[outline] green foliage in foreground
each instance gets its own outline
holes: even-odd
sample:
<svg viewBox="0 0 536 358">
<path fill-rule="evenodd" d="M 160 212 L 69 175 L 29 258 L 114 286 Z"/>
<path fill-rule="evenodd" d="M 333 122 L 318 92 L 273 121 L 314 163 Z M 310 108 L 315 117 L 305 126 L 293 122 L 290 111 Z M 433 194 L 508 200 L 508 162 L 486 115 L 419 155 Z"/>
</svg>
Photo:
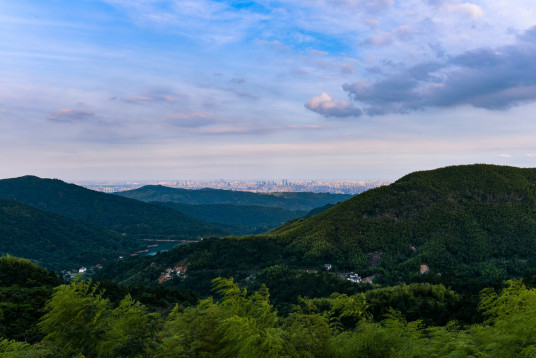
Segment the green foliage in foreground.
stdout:
<svg viewBox="0 0 536 358">
<path fill-rule="evenodd" d="M 271 305 L 267 288 L 263 286 L 251 294 L 237 286 L 232 279 L 218 278 L 212 282 L 219 299 L 210 297 L 182 311 L 175 309 L 167 316 L 148 312 L 144 306 L 127 296 L 115 307 L 89 282 L 75 281 L 67 285 L 58 286 L 47 306 L 47 311 L 39 325 L 45 337 L 39 344 L 32 346 L 21 342 L 5 340 L 0 341 L 0 356 L 5 357 L 255 357 L 482 357 L 533 357 L 536 352 L 536 289 L 529 289 L 518 281 L 510 281 L 508 287 L 498 293 L 491 289 L 483 290 L 479 308 L 487 319 L 484 323 L 462 327 L 454 321 L 442 326 L 426 326 L 420 320 L 409 321 L 397 310 L 387 310 L 380 321 L 373 321 L 369 311 L 369 303 L 365 294 L 346 295 L 335 294 L 321 300 L 301 298 L 291 313 L 283 317 L 277 314 Z M 439 287 L 434 294 L 441 295 L 446 292 Z"/>
<path fill-rule="evenodd" d="M 50 299 L 53 292 L 53 288 L 63 282 L 53 272 L 49 272 L 41 267 L 25 259 L 18 258 L 7 255 L 0 258 L 0 338 L 7 338 L 34 343 L 42 338 L 42 334 L 36 329 L 35 325 L 44 313 L 45 302 Z"/>
<path fill-rule="evenodd" d="M 52 296 L 56 287 L 65 282 L 52 271 L 51 272 L 28 260 L 7 255 L 0 257 L 0 339 L 12 339 L 29 343 L 39 342 L 43 337 L 43 333 L 38 329 L 37 324 L 46 311 L 45 304 Z M 168 312 L 175 305 L 181 308 L 194 305 L 198 301 L 198 297 L 191 292 L 167 287 L 121 286 L 111 282 L 99 282 L 98 286 L 91 286 L 92 290 L 102 291 L 102 298 L 107 300 L 116 307 L 125 296 L 130 296 L 144 305 L 152 312 Z"/>
</svg>

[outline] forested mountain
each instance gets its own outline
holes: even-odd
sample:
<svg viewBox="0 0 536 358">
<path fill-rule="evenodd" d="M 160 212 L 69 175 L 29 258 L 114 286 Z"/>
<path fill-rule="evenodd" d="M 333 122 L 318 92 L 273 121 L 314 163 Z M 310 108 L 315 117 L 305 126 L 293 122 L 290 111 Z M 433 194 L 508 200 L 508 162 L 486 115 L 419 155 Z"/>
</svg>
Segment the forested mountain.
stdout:
<svg viewBox="0 0 536 358">
<path fill-rule="evenodd" d="M 49 268 L 61 269 L 78 268 L 82 266 L 99 263 L 105 258 L 111 259 L 140 249 L 142 243 L 130 240 L 110 230 L 80 221 L 70 219 L 56 214 L 43 211 L 11 199 L 0 199 L 0 253 L 6 253 L 34 260 Z"/>
<path fill-rule="evenodd" d="M 173 202 L 149 202 L 152 204 L 164 206 L 178 211 L 192 217 L 215 223 L 226 225 L 227 231 L 234 235 L 241 235 L 262 233 L 281 225 L 290 220 L 298 218 L 307 214 L 307 211 L 299 210 L 292 211 L 277 207 L 271 207 L 256 205 L 211 204 L 202 204 L 196 205 Z"/>
<path fill-rule="evenodd" d="M 115 193 L 118 195 L 143 201 L 177 202 L 187 204 L 222 204 L 245 205 L 257 205 L 271 207 L 277 207 L 292 211 L 297 210 L 304 210 L 308 211 L 327 204 L 334 204 L 349 199 L 353 195 L 339 194 L 296 192 L 268 193 L 259 193 L 213 189 L 206 188 L 193 190 L 167 187 L 158 185 L 150 185 L 137 189 Z"/>
<path fill-rule="evenodd" d="M 504 278 L 508 275 L 522 273 L 526 267 L 535 265 L 536 255 L 536 170 L 492 165 L 469 165 L 448 167 L 430 171 L 418 172 L 407 175 L 390 185 L 370 190 L 313 217 L 294 221 L 272 231 L 268 236 L 284 245 L 290 250 L 302 253 L 306 262 L 327 261 L 358 270 L 375 267 L 377 272 L 406 277 L 408 273 L 417 272 L 421 264 L 425 264 L 436 273 Z"/>
<path fill-rule="evenodd" d="M 148 204 L 143 202 L 118 196 L 93 191 L 55 179 L 42 179 L 32 176 L 26 176 L 17 178 L 0 180 L 0 198 L 9 199 L 15 199 L 40 209 L 110 229 L 119 233 L 125 233 L 136 237 L 151 238 L 196 239 L 200 237 L 214 235 L 223 235 L 227 232 L 215 224 L 211 224 L 201 220 L 189 217 L 172 209 Z"/>
<path fill-rule="evenodd" d="M 159 271 L 178 262 L 189 267 L 188 277 L 174 282 L 181 287 L 187 287 L 205 292 L 210 279 L 222 275 L 238 277 L 261 274 L 275 265 L 283 265 L 291 270 L 287 277 L 298 277 L 292 270 L 321 269 L 326 263 L 333 264 L 333 271 L 353 271 L 365 276 L 374 276 L 374 282 L 391 283 L 425 280 L 447 284 L 472 285 L 477 289 L 510 277 L 519 277 L 528 269 L 536 269 L 536 170 L 490 165 L 471 165 L 450 167 L 409 174 L 391 185 L 370 190 L 308 218 L 294 220 L 264 235 L 206 241 L 178 248 L 149 260 L 125 260 L 115 269 L 113 263 L 101 272 L 103 277 L 114 279 L 114 272 L 120 273 L 122 281 L 142 280 L 147 283 L 156 283 Z M 298 279 L 290 280 L 281 279 L 274 284 L 309 290 Z M 421 276 L 420 269 L 428 273 Z M 303 293 L 296 291 L 294 297 Z"/>
<path fill-rule="evenodd" d="M 326 205 L 313 209 L 307 213 L 304 217 L 307 218 L 318 214 L 322 212 L 327 210 L 335 205 L 336 204 L 326 204 Z"/>
</svg>

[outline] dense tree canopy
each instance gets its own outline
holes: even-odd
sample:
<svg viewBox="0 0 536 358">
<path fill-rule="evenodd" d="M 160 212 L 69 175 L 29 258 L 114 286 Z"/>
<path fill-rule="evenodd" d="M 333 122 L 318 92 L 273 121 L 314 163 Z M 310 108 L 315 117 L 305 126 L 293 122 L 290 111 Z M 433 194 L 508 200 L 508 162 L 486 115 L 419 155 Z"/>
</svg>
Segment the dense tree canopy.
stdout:
<svg viewBox="0 0 536 358">
<path fill-rule="evenodd" d="M 486 319 L 482 324 L 460 325 L 455 320 L 439 326 L 425 325 L 422 320 L 412 320 L 393 308 L 385 309 L 381 318 L 375 319 L 370 311 L 371 305 L 377 305 L 381 292 L 371 301 L 370 295 L 360 294 L 351 295 L 335 294 L 323 299 L 300 298 L 291 313 L 284 316 L 279 315 L 270 302 L 268 289 L 264 286 L 252 293 L 240 288 L 232 279 L 219 278 L 213 281 L 213 288 L 218 298 L 209 297 L 181 311 L 177 307 L 165 315 L 150 312 L 128 295 L 116 306 L 105 298 L 97 285 L 79 280 L 58 286 L 46 306 L 46 313 L 37 326 L 45 336 L 38 345 L 30 345 L 23 342 L 5 339 L 0 341 L 0 354 L 4 357 L 281 357 L 347 357 L 354 356 L 377 357 L 530 357 L 536 353 L 536 289 L 527 288 L 521 281 L 510 281 L 505 289 L 499 292 L 489 288 L 483 291 L 479 308 Z M 407 297 L 399 300 L 412 300 L 426 292 L 439 301 L 448 302 L 450 293 L 442 286 L 421 286 L 399 288 Z M 383 304 L 386 308 L 392 303 L 401 307 L 391 296 Z"/>
</svg>

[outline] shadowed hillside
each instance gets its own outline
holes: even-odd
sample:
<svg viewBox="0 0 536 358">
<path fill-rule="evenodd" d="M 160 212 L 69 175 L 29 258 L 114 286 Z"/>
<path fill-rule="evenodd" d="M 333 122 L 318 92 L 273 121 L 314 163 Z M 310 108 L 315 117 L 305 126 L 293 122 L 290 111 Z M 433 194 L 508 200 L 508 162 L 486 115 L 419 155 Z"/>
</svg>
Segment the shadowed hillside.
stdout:
<svg viewBox="0 0 536 358">
<path fill-rule="evenodd" d="M 140 247 L 140 243 L 131 241 L 112 231 L 79 221 L 74 220 L 55 214 L 43 211 L 14 200 L 0 199 L 0 254 L 7 253 L 35 260 L 43 265 L 56 269 L 66 269 L 99 263 L 104 258 L 112 259 L 122 254 L 129 254 Z"/>
<path fill-rule="evenodd" d="M 18 178 L 0 180 L 0 198 L 15 199 L 40 209 L 110 229 L 119 233 L 124 233 L 144 238 L 187 239 L 194 239 L 205 236 L 227 234 L 222 228 L 214 224 L 190 217 L 171 209 L 153 205 L 122 197 L 93 191 L 55 179 L 42 179 L 32 176 L 26 176 Z"/>
<path fill-rule="evenodd" d="M 210 222 L 226 225 L 226 229 L 231 233 L 235 235 L 255 234 L 262 233 L 281 225 L 287 221 L 301 217 L 307 214 L 307 211 L 300 210 L 292 211 L 276 207 L 270 207 L 255 205 L 210 204 L 193 205 L 174 202 L 151 202 L 151 204 L 159 205 L 171 208 L 189 216 L 204 220 Z"/>
</svg>

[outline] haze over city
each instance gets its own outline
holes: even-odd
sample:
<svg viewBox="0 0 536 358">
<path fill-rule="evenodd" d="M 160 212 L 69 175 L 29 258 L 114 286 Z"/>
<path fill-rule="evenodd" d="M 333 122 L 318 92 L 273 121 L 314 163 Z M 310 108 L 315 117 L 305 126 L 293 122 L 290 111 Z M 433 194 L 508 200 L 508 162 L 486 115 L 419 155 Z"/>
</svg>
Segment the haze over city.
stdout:
<svg viewBox="0 0 536 358">
<path fill-rule="evenodd" d="M 498 1 L 418 0 L 211 1 L 207 0 L 129 1 L 123 0 L 37 1 L 0 1 L 0 178 L 30 174 L 73 181 L 87 180 L 270 179 L 392 180 L 412 171 L 466 163 L 487 163 L 534 167 L 536 155 L 536 62 L 536 7 L 531 0 Z"/>
<path fill-rule="evenodd" d="M 90 189 L 108 193 L 112 193 L 140 188 L 146 185 L 159 185 L 173 188 L 192 189 L 202 189 L 209 188 L 213 189 L 247 191 L 263 193 L 282 192 L 309 192 L 324 193 L 347 194 L 357 194 L 376 187 L 390 184 L 390 182 L 384 181 L 354 181 L 310 180 L 289 180 L 285 179 L 281 180 L 230 180 L 219 179 L 215 180 L 196 180 L 174 181 L 138 181 L 116 182 L 94 182 L 83 181 L 75 183 Z"/>
</svg>

